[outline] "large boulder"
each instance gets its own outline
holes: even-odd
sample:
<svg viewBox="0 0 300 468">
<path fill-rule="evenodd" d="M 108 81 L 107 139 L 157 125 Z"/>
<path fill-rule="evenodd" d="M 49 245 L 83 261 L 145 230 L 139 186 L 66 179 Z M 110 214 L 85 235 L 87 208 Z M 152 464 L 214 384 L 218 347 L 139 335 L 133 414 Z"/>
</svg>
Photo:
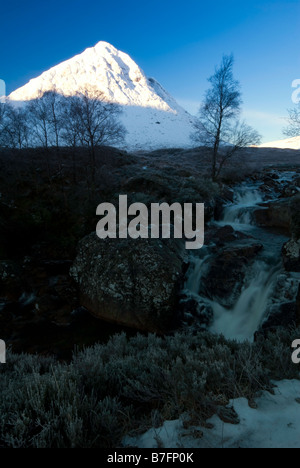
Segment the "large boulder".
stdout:
<svg viewBox="0 0 300 468">
<path fill-rule="evenodd" d="M 141 330 L 155 332 L 164 332 L 175 317 L 175 313 L 183 272 L 184 244 L 180 241 L 169 239 L 165 240 L 155 239 L 99 239 L 95 232 L 81 240 L 78 249 L 78 253 L 70 273 L 79 286 L 81 305 L 87 308 L 94 316 L 107 321 Z"/>
</svg>

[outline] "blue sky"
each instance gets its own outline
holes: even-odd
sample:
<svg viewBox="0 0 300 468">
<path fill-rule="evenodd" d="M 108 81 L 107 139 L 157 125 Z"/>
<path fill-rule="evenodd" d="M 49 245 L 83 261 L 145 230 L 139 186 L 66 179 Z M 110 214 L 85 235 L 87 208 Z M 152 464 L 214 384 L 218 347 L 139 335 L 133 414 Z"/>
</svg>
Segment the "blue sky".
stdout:
<svg viewBox="0 0 300 468">
<path fill-rule="evenodd" d="M 243 106 L 245 119 L 263 134 L 263 142 L 281 138 L 287 109 L 292 106 L 292 81 L 300 78 L 300 53 L 299 42 L 300 20 L 300 1 L 242 1 L 154 0 L 148 2 L 129 0 L 116 1 L 90 0 L 53 0 L 48 3 L 39 0 L 19 1 L 11 0 L 0 5 L 1 26 L 0 30 L 1 50 L 0 79 L 5 80 L 9 93 L 49 68 L 67 59 L 102 40 L 109 42 L 119 49 L 127 53 L 138 63 L 148 76 L 153 76 L 190 112 L 195 113 L 208 86 L 207 79 L 212 73 L 224 54 L 235 53 L 235 75 L 241 82 L 244 102 Z"/>
</svg>

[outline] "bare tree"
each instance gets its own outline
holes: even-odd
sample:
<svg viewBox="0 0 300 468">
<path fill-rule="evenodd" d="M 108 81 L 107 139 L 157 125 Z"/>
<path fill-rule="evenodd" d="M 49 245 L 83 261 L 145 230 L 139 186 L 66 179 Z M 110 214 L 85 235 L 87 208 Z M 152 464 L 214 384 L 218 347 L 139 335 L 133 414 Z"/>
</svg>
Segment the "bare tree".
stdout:
<svg viewBox="0 0 300 468">
<path fill-rule="evenodd" d="M 77 180 L 76 148 L 80 145 L 80 134 L 79 130 L 81 125 L 80 118 L 78 113 L 78 109 L 81 105 L 80 98 L 76 96 L 64 97 L 66 96 L 61 96 L 60 103 L 61 134 L 61 139 L 62 143 L 68 147 L 72 148 L 72 153 L 73 175 L 75 184 Z"/>
<path fill-rule="evenodd" d="M 52 145 L 52 130 L 53 126 L 52 121 L 51 110 L 48 104 L 47 99 L 45 99 L 41 91 L 38 97 L 27 104 L 26 110 L 28 114 L 30 123 L 32 130 L 32 134 L 34 141 L 31 143 L 37 143 L 47 149 L 48 147 Z"/>
<path fill-rule="evenodd" d="M 20 149 L 28 146 L 28 141 L 29 129 L 27 121 L 27 116 L 25 111 L 23 107 L 17 107 L 7 102 L 0 104 L 0 146 Z"/>
<path fill-rule="evenodd" d="M 81 103 L 79 96 L 72 96 L 68 97 L 62 96 L 60 100 L 60 108 L 61 130 L 61 137 L 63 144 L 69 147 L 75 148 L 81 143 L 80 138 L 80 133 L 81 121 L 80 114 L 77 109 L 80 109 Z"/>
<path fill-rule="evenodd" d="M 124 139 L 126 131 L 122 124 L 119 123 L 118 118 L 121 113 L 121 109 L 119 105 L 107 102 L 105 100 L 103 93 L 95 88 L 91 87 L 75 94 L 78 98 L 74 104 L 75 110 L 78 116 L 78 120 L 80 124 L 79 128 L 79 132 L 81 143 L 91 148 L 92 152 L 96 147 L 108 144 L 112 144 L 121 142 Z"/>
<path fill-rule="evenodd" d="M 48 118 L 52 135 L 55 141 L 55 145 L 58 150 L 59 146 L 59 142 L 60 134 L 62 126 L 61 105 L 61 98 L 59 94 L 54 91 L 49 91 L 44 93 L 42 98 L 43 104 L 47 107 L 48 111 Z"/>
<path fill-rule="evenodd" d="M 8 146 L 21 149 L 24 147 L 28 147 L 29 135 L 29 131 L 27 115 L 26 110 L 22 107 L 16 107 L 7 103 L 6 116 L 6 128 L 5 133 L 7 138 Z"/>
<path fill-rule="evenodd" d="M 254 129 L 243 121 L 241 122 L 237 121 L 230 129 L 230 135 L 228 139 L 230 146 L 225 146 L 220 152 L 218 160 L 218 166 L 216 170 L 215 179 L 219 178 L 222 170 L 227 161 L 233 157 L 240 149 L 253 145 L 258 145 L 261 141 L 261 135 Z"/>
<path fill-rule="evenodd" d="M 223 56 L 222 61 L 220 66 L 216 68 L 214 73 L 208 80 L 211 86 L 205 93 L 204 101 L 200 108 L 198 121 L 195 125 L 195 131 L 192 135 L 192 138 L 195 142 L 206 145 L 210 150 L 212 162 L 211 176 L 214 181 L 218 178 L 225 163 L 236 153 L 239 148 L 253 144 L 258 144 L 260 140 L 260 135 L 249 126 L 244 123 L 239 123 L 238 118 L 241 111 L 241 103 L 242 105 L 240 86 L 239 82 L 234 79 L 233 74 L 233 67 L 234 61 L 233 54 L 229 56 Z"/>
<path fill-rule="evenodd" d="M 100 146 L 107 144 L 117 144 L 124 140 L 126 132 L 125 128 L 119 121 L 119 117 L 121 113 L 121 107 L 115 104 L 107 102 L 102 92 L 95 87 L 91 87 L 78 92 L 75 97 L 70 98 L 70 105 L 68 117 L 65 114 L 63 134 L 70 139 L 71 135 L 74 143 L 78 138 L 82 146 L 87 146 L 90 151 L 92 171 L 94 179 L 96 164 L 95 153 L 95 149 Z"/>
<path fill-rule="evenodd" d="M 5 146 L 5 134 L 7 122 L 6 119 L 7 105 L 4 103 L 0 102 L 0 146 Z"/>
<path fill-rule="evenodd" d="M 300 105 L 298 108 L 288 109 L 289 116 L 287 119 L 288 125 L 283 131 L 284 134 L 289 137 L 295 137 L 300 136 Z"/>
</svg>

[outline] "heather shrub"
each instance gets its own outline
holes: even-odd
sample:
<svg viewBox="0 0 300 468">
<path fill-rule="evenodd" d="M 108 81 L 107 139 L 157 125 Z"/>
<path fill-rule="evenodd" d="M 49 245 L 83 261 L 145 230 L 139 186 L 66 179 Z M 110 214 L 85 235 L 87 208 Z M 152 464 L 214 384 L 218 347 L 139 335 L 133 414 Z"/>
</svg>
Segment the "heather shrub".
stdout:
<svg viewBox="0 0 300 468">
<path fill-rule="evenodd" d="M 263 390 L 272 390 L 272 379 L 299 378 L 299 370 L 291 361 L 291 342 L 300 335 L 300 330 L 279 330 L 266 336 L 258 336 L 255 343 L 238 343 L 203 331 L 196 334 L 180 333 L 163 338 L 153 335 L 138 335 L 129 339 L 123 334 L 113 336 L 106 344 L 99 344 L 76 353 L 70 363 L 59 363 L 51 358 L 8 353 L 8 364 L 0 366 L 0 447 L 119 447 L 124 435 L 140 432 L 166 419 L 179 418 L 184 412 L 195 422 L 203 422 L 217 410 L 217 405 L 228 403 L 229 399 L 243 396 L 251 400 Z"/>
</svg>

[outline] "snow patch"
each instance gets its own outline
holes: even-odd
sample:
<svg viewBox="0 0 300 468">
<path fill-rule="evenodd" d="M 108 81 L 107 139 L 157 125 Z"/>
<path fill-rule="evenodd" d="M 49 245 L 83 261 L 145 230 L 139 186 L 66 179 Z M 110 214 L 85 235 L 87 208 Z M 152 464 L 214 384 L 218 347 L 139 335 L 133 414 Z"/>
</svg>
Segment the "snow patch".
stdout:
<svg viewBox="0 0 300 468">
<path fill-rule="evenodd" d="M 141 448 L 210 448 L 300 448 L 300 380 L 284 380 L 276 383 L 275 395 L 265 392 L 256 400 L 257 408 L 253 409 L 249 407 L 248 402 L 244 397 L 230 401 L 230 405 L 239 416 L 240 423 L 235 425 L 222 422 L 216 414 L 207 422 L 213 424 L 213 429 L 199 427 L 186 429 L 183 428 L 182 420 L 166 421 L 163 426 L 157 429 L 153 428 L 137 438 L 127 437 L 123 441 L 125 446 L 133 446 Z"/>
<path fill-rule="evenodd" d="M 270 143 L 265 143 L 259 146 L 261 148 L 271 148 L 288 149 L 292 149 L 296 150 L 300 149 L 300 136 L 297 137 L 289 138 L 276 141 L 268 142 Z"/>
</svg>

